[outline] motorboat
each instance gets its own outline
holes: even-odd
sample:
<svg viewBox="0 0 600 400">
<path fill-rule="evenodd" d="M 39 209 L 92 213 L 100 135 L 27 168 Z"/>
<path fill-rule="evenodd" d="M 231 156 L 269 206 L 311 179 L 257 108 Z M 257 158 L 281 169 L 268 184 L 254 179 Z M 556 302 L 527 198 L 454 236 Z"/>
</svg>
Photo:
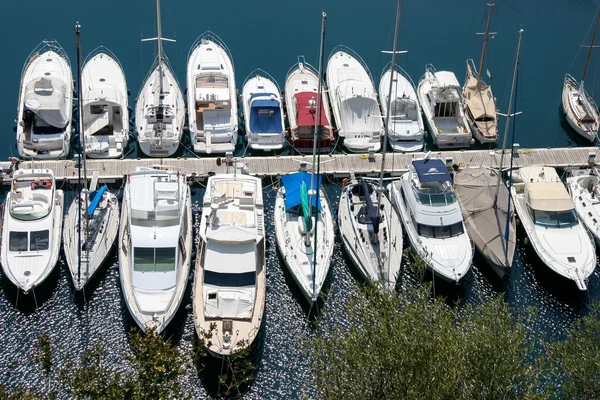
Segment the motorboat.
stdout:
<svg viewBox="0 0 600 400">
<path fill-rule="evenodd" d="M 146 155 L 152 157 L 167 157 L 173 155 L 178 150 L 183 133 L 185 120 L 185 105 L 183 95 L 178 82 L 165 54 L 162 45 L 163 40 L 161 27 L 160 0 L 156 1 L 158 34 L 156 39 L 158 44 L 158 53 L 149 73 L 145 79 L 137 99 L 135 111 L 135 118 L 139 148 Z"/>
<path fill-rule="evenodd" d="M 26 159 L 54 159 L 65 158 L 69 153 L 72 129 L 73 99 L 73 78 L 70 64 L 67 54 L 57 41 L 44 40 L 34 49 L 27 59 L 24 65 L 21 78 L 16 133 L 17 148 L 20 157 Z"/>
<path fill-rule="evenodd" d="M 317 111 L 318 87 L 318 72 L 300 56 L 297 63 L 287 72 L 285 87 L 285 99 L 290 132 L 291 143 L 299 153 L 312 153 L 314 145 L 314 135 Z M 320 115 L 318 131 L 319 140 L 316 152 L 329 153 L 333 144 L 333 131 L 331 115 L 328 97 L 323 90 L 320 106 Z"/>
<path fill-rule="evenodd" d="M 338 130 L 338 135 L 344 139 L 343 145 L 351 152 L 356 153 L 378 152 L 381 148 L 381 137 L 384 127 L 380 108 L 374 84 L 367 66 L 360 56 L 348 47 L 339 45 L 331 52 L 327 65 L 326 78 L 333 114 Z"/>
<path fill-rule="evenodd" d="M 123 195 L 118 247 L 120 283 L 124 298 L 131 315 L 137 324 L 145 332 L 153 328 L 157 333 L 162 332 L 175 315 L 183 298 L 190 271 L 192 247 L 192 216 L 190 190 L 185 174 L 175 171 L 164 166 L 151 167 L 139 167 L 127 175 Z"/>
<path fill-rule="evenodd" d="M 424 260 L 435 276 L 439 277 L 448 282 L 459 283 L 466 275 L 471 267 L 473 252 L 470 237 L 466 231 L 461 210 L 446 165 L 441 159 L 427 156 L 423 158 L 417 158 L 412 161 L 407 172 L 388 186 L 388 190 L 391 194 L 393 204 L 398 210 L 411 246 L 414 252 Z"/>
<path fill-rule="evenodd" d="M 192 46 L 187 60 L 187 88 L 188 122 L 192 145 L 195 152 L 209 154 L 214 153 L 223 154 L 234 151 L 238 138 L 238 107 L 233 58 L 227 46 L 217 35 L 209 31 L 201 35 Z"/>
<path fill-rule="evenodd" d="M 447 71 L 436 71 L 432 64 L 426 65 L 426 71 L 420 80 L 417 91 L 419 101 L 429 128 L 429 132 L 435 145 L 439 148 L 462 148 L 469 147 L 473 142 L 468 121 L 465 114 L 461 88 L 454 73 Z"/>
<path fill-rule="evenodd" d="M 577 170 L 572 172 L 571 176 L 567 178 L 567 188 L 574 203 L 579 220 L 583 222 L 588 230 L 594 238 L 596 243 L 600 246 L 600 188 L 599 186 L 600 180 L 597 169 L 593 169 Z"/>
<path fill-rule="evenodd" d="M 592 238 L 578 218 L 573 200 L 565 188 L 554 168 L 546 166 L 521 167 L 513 176 L 513 184 L 511 188 L 511 193 L 517 213 L 530 243 L 541 260 L 548 268 L 563 277 L 574 282 L 580 290 L 587 290 L 587 280 L 594 270 L 596 263 L 596 255 L 595 248 Z"/>
<path fill-rule="evenodd" d="M 394 152 L 408 152 L 421 151 L 424 143 L 424 127 L 422 115 L 416 92 L 414 83 L 408 74 L 404 70 L 397 66 L 393 67 L 390 62 L 384 69 L 379 86 L 379 97 L 381 101 L 382 112 L 384 116 L 387 114 L 388 102 L 390 105 L 390 116 L 387 125 L 389 142 Z M 391 96 L 389 96 L 390 82 L 392 87 Z"/>
<path fill-rule="evenodd" d="M 270 151 L 282 149 L 286 141 L 285 132 L 284 116 L 280 91 L 279 87 L 274 79 L 266 72 L 260 69 L 257 69 L 250 73 L 243 84 L 242 96 L 246 135 L 249 147 L 254 150 Z"/>
<path fill-rule="evenodd" d="M 260 329 L 264 316 L 266 292 L 264 211 L 262 188 L 262 183 L 259 178 L 235 172 L 234 174 L 218 174 L 208 178 L 202 209 L 203 220 L 200 224 L 193 297 L 194 324 L 199 337 L 212 333 L 212 338 L 206 343 L 209 353 L 221 357 L 228 356 L 252 345 Z"/>
<path fill-rule="evenodd" d="M 57 262 L 60 250 L 63 215 L 63 191 L 56 188 L 54 173 L 48 169 L 19 169 L 13 173 L 11 185 L 4 204 L 1 252 L 1 263 L 5 277 L 24 293 L 28 293 L 36 288 L 47 278 L 54 268 Z"/>
<path fill-rule="evenodd" d="M 84 62 L 82 73 L 82 83 L 81 88 L 83 103 L 83 132 L 85 136 L 86 156 L 90 158 L 121 158 L 127 146 L 129 138 L 129 122 L 128 91 L 124 71 L 116 56 L 107 48 L 99 47 L 90 54 Z"/>
</svg>

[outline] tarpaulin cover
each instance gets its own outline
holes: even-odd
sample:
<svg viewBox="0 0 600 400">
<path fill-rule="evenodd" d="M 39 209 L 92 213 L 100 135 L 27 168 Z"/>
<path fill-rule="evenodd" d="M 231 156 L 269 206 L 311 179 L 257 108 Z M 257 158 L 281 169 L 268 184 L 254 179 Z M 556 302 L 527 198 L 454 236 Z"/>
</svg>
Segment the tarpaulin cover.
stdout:
<svg viewBox="0 0 600 400">
<path fill-rule="evenodd" d="M 301 204 L 301 186 L 303 182 L 306 184 L 307 191 L 310 186 L 311 180 L 311 175 L 304 172 L 299 172 L 297 173 L 285 175 L 281 178 L 285 188 L 286 194 L 286 210 Z M 321 186 L 322 176 L 318 175 L 315 180 L 313 188 L 316 191 Z M 312 200 L 312 205 L 317 207 L 317 199 L 315 195 Z M 318 208 L 321 210 L 321 204 L 319 200 Z"/>
</svg>

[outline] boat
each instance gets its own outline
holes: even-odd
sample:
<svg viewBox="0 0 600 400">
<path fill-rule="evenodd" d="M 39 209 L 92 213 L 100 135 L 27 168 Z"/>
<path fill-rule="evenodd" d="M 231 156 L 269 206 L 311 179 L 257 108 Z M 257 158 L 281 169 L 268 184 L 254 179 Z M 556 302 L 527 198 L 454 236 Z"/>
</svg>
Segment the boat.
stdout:
<svg viewBox="0 0 600 400">
<path fill-rule="evenodd" d="M 200 224 L 199 239 L 193 295 L 193 309 L 196 331 L 200 337 L 212 332 L 212 338 L 206 343 L 210 354 L 220 357 L 228 356 L 252 345 L 260 329 L 264 316 L 266 290 L 264 210 L 261 179 L 236 172 L 232 174 L 218 174 L 208 178 L 202 209 L 203 220 Z"/>
<path fill-rule="evenodd" d="M 160 0 L 156 0 L 158 33 L 157 38 L 147 40 L 157 40 L 158 46 L 158 53 L 149 73 L 145 79 L 137 99 L 135 111 L 135 118 L 139 148 L 146 155 L 152 157 L 167 157 L 173 155 L 178 149 L 183 133 L 185 118 L 185 105 L 183 95 L 174 73 L 163 50 L 162 42 L 166 40 L 162 36 L 160 5 Z"/>
<path fill-rule="evenodd" d="M 383 130 L 383 121 L 374 84 L 367 66 L 360 56 L 348 47 L 340 45 L 332 50 L 327 65 L 326 78 L 333 114 L 338 130 L 338 135 L 344 139 L 343 145 L 351 152 L 356 153 L 378 152 L 381 148 L 381 137 Z"/>
<path fill-rule="evenodd" d="M 559 275 L 574 282 L 579 290 L 587 290 L 587 280 L 594 270 L 596 263 L 596 254 L 594 245 L 591 237 L 577 217 L 574 203 L 554 168 L 546 166 L 532 166 L 520 168 L 514 175 L 514 182 L 511 188 L 511 193 L 519 219 L 533 248 L 544 265 Z"/>
<path fill-rule="evenodd" d="M 588 94 L 584 87 L 584 83 L 587 73 L 600 21 L 600 12 L 597 12 L 596 24 L 591 44 L 589 47 L 587 58 L 582 77 L 580 83 L 570 74 L 565 75 L 562 93 L 562 104 L 564 115 L 569 125 L 580 135 L 584 138 L 592 142 L 596 140 L 600 126 L 600 113 L 598 108 L 591 95 Z"/>
<path fill-rule="evenodd" d="M 434 275 L 439 277 L 448 282 L 459 283 L 466 275 L 471 267 L 473 252 L 470 237 L 466 231 L 462 215 L 446 164 L 441 159 L 433 157 L 428 153 L 425 157 L 413 159 L 406 173 L 402 175 L 400 179 L 393 181 L 388 187 L 394 205 L 399 213 L 412 249 L 427 265 Z"/>
<path fill-rule="evenodd" d="M 0 258 L 4 274 L 15 286 L 26 294 L 38 287 L 49 275 L 56 265 L 60 250 L 62 225 L 63 221 L 63 191 L 57 189 L 53 172 L 48 169 L 19 169 L 14 172 L 11 181 L 11 188 L 7 194 L 4 207 L 2 234 L 2 242 L 0 248 Z"/>
<path fill-rule="evenodd" d="M 122 158 L 129 139 L 129 122 L 128 91 L 124 71 L 116 56 L 108 49 L 101 46 L 88 55 L 83 65 L 81 90 L 83 101 L 81 109 L 84 114 L 82 129 L 85 136 L 86 150 L 86 156 L 90 158 Z"/>
<path fill-rule="evenodd" d="M 232 55 L 223 41 L 214 33 L 207 31 L 194 42 L 188 55 L 187 68 L 187 88 L 188 122 L 190 134 L 194 152 L 210 154 L 212 153 L 223 154 L 234 151 L 238 138 L 238 109 L 234 67 Z"/>
<path fill-rule="evenodd" d="M 192 247 L 192 215 L 190 189 L 185 175 L 164 166 L 140 167 L 127 175 L 123 196 L 119 234 L 118 250 L 120 282 L 124 298 L 131 315 L 143 332 L 153 329 L 158 333 L 162 332 L 176 314 L 184 294 L 190 270 Z"/>
<path fill-rule="evenodd" d="M 300 56 L 297 63 L 291 67 L 287 74 L 285 84 L 285 98 L 291 143 L 298 152 L 311 154 L 313 150 L 316 115 L 317 94 L 319 84 L 317 71 Z M 334 137 L 329 102 L 325 91 L 323 91 L 320 106 L 320 111 L 318 131 L 318 142 L 317 151 L 324 153 L 330 152 Z"/>
<path fill-rule="evenodd" d="M 57 41 L 44 40 L 34 49 L 27 59 L 24 65 L 21 78 L 16 133 L 17 148 L 20 157 L 24 159 L 56 159 L 68 157 L 72 130 L 73 96 L 73 80 L 70 63 L 67 54 Z"/>
<path fill-rule="evenodd" d="M 244 82 L 242 96 L 246 135 L 249 147 L 254 150 L 270 151 L 282 149 L 286 141 L 285 133 L 284 115 L 282 107 L 282 102 L 279 87 L 274 79 L 266 72 L 260 69 L 257 69 L 250 73 Z"/>
<path fill-rule="evenodd" d="M 390 62 L 384 69 L 379 86 L 379 98 L 382 99 L 381 106 L 384 116 L 387 112 L 388 103 L 390 103 L 390 116 L 387 121 L 388 137 L 393 151 L 398 152 L 413 152 L 422 150 L 424 143 L 424 127 L 422 115 L 414 84 L 408 73 L 398 66 L 393 67 Z M 390 86 L 390 79 L 392 82 L 392 89 L 391 100 L 388 99 L 388 90 Z"/>
<path fill-rule="evenodd" d="M 587 170 L 575 171 L 567 179 L 567 187 L 570 195 L 574 203 L 579 220 L 583 222 L 588 230 L 594 238 L 596 243 L 600 246 L 600 189 L 599 185 L 600 181 L 597 170 L 595 168 Z"/>
<path fill-rule="evenodd" d="M 469 122 L 471 131 L 474 137 L 482 144 L 489 143 L 495 143 L 497 140 L 497 110 L 495 98 L 492 92 L 491 86 L 485 83 L 482 78 L 483 71 L 488 39 L 490 32 L 490 26 L 492 11 L 492 7 L 495 5 L 493 1 L 490 1 L 487 21 L 482 52 L 479 67 L 479 69 L 476 69 L 473 58 L 466 61 L 466 74 L 465 83 L 462 90 L 465 106 L 466 115 Z"/>
<path fill-rule="evenodd" d="M 419 101 L 424 113 L 433 142 L 439 149 L 450 148 L 465 148 L 470 146 L 473 142 L 468 122 L 465 114 L 461 88 L 454 73 L 447 71 L 437 71 L 433 65 L 427 64 L 425 73 L 420 80 L 417 91 Z"/>
<path fill-rule="evenodd" d="M 109 191 L 106 184 L 96 191 L 94 187 L 87 188 L 87 171 L 85 167 L 86 151 L 84 151 L 85 135 L 79 134 L 79 154 L 81 162 L 78 169 L 78 192 L 70 206 L 64 219 L 63 242 L 63 247 L 68 267 L 76 290 L 82 290 L 106 259 L 115 242 L 119 225 L 119 206 L 117 197 Z M 80 84 L 83 79 L 81 66 L 80 43 L 80 26 L 78 22 L 76 26 L 78 73 L 78 87 L 86 87 Z M 87 118 L 86 110 L 83 105 L 84 101 L 83 96 L 79 98 L 80 122 L 79 126 L 85 126 L 82 122 Z M 83 177 L 81 173 L 81 164 L 83 164 Z M 93 186 L 98 182 L 94 181 Z"/>
</svg>

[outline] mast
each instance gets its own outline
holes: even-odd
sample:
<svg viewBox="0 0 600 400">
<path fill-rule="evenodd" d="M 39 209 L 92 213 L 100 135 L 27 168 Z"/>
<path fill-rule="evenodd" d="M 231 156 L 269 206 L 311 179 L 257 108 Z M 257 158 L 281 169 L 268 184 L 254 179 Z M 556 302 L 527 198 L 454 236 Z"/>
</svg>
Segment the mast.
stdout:
<svg viewBox="0 0 600 400">
<path fill-rule="evenodd" d="M 505 129 L 503 141 L 502 150 L 498 175 L 497 179 L 496 190 L 493 206 L 495 208 L 497 207 L 497 203 L 499 191 L 499 187 L 501 182 L 502 171 L 504 156 L 504 149 L 505 151 L 510 125 L 510 120 L 514 113 L 512 113 L 514 97 L 516 86 L 517 77 L 518 69 L 520 61 L 520 52 L 523 29 L 519 29 L 519 37 L 512 83 L 509 104 Z"/>
<path fill-rule="evenodd" d="M 318 178 L 320 171 L 320 151 L 318 159 L 316 161 L 317 147 L 318 146 L 320 150 L 320 139 L 319 130 L 321 111 L 320 111 L 322 100 L 322 77 L 324 53 L 324 47 L 326 26 L 327 16 L 325 12 L 322 12 L 322 18 L 321 35 L 319 61 L 318 72 L 318 88 L 317 93 L 315 125 L 313 143 L 313 156 L 312 165 L 311 184 L 309 202 L 310 218 L 312 218 L 312 196 L 316 193 L 317 209 L 320 201 L 320 186 L 314 190 L 314 183 L 316 178 L 318 185 Z M 314 228 L 314 237 L 313 244 L 314 248 L 313 253 L 313 272 L 312 270 L 313 278 L 313 296 L 315 296 L 316 288 L 316 273 L 317 251 L 317 230 L 316 226 Z M 315 163 L 317 166 L 317 176 L 315 179 Z M 316 225 L 317 219 L 315 217 L 315 225 Z"/>
<path fill-rule="evenodd" d="M 481 82 L 481 77 L 483 72 L 482 72 L 484 64 L 486 50 L 488 38 L 492 12 L 492 8 L 494 4 L 493 0 L 490 0 L 489 7 L 488 17 L 487 19 L 486 30 L 484 34 L 483 48 L 482 51 L 480 63 L 477 80 L 477 86 L 479 86 Z"/>
<path fill-rule="evenodd" d="M 589 49 L 587 58 L 584 70 L 581 81 L 581 85 L 579 86 L 582 86 L 586 76 L 589 64 L 591 57 L 592 51 L 594 47 L 595 39 L 600 21 L 600 13 L 598 13 L 598 17 L 597 19 L 595 28 L 591 44 L 589 47 Z"/>
<path fill-rule="evenodd" d="M 78 285 L 80 284 L 81 274 L 81 239 L 82 217 L 82 205 L 80 196 L 82 191 L 82 180 L 81 171 L 82 159 L 81 161 L 82 147 L 84 142 L 83 135 L 83 99 L 82 101 L 83 93 L 81 74 L 81 57 L 80 34 L 80 30 L 81 26 L 77 20 L 75 28 L 77 53 L 77 73 L 79 120 L 79 137 L 80 159 L 78 165 L 78 192 L 76 200 L 78 205 L 78 270 L 77 279 Z"/>
<path fill-rule="evenodd" d="M 162 97 L 163 89 L 163 60 L 162 35 L 161 17 L 160 4 L 160 0 L 157 0 L 156 4 L 157 14 L 157 32 L 158 54 L 158 59 L 159 81 L 159 107 L 162 107 L 163 103 L 163 95 Z"/>
</svg>

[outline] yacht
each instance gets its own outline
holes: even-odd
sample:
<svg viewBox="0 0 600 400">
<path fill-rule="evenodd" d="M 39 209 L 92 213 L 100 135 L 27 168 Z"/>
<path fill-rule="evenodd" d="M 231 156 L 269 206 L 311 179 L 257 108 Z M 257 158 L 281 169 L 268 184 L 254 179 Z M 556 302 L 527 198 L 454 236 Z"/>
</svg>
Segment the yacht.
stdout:
<svg viewBox="0 0 600 400">
<path fill-rule="evenodd" d="M 274 209 L 275 235 L 279 251 L 287 268 L 306 299 L 311 306 L 316 302 L 329 270 L 335 242 L 332 214 L 326 194 L 322 186 L 322 175 L 312 176 L 304 171 L 282 176 L 281 180 L 283 184 L 278 190 Z M 317 200 L 317 190 L 319 190 L 318 203 Z"/>
<path fill-rule="evenodd" d="M 189 274 L 192 249 L 192 216 L 190 190 L 185 175 L 163 167 L 140 167 L 127 175 L 123 197 L 119 235 L 119 268 L 121 287 L 125 301 L 132 317 L 144 332 L 154 328 L 157 333 L 163 331 L 178 310 L 184 294 Z"/>
<path fill-rule="evenodd" d="M 73 99 L 73 78 L 68 57 L 63 48 L 55 41 L 49 41 L 45 40 L 38 45 L 29 56 L 24 65 L 21 78 L 16 133 L 17 149 L 21 158 L 28 159 L 54 159 L 65 158 L 69 153 L 72 125 Z"/>
<path fill-rule="evenodd" d="M 238 135 L 238 115 L 237 94 L 233 61 L 230 51 L 223 41 L 215 34 L 211 32 L 204 32 L 193 45 L 188 56 L 187 69 L 187 87 L 188 123 L 194 152 L 207 154 L 233 152 L 237 143 Z"/>
<path fill-rule="evenodd" d="M 163 40 L 162 36 L 160 10 L 160 0 L 157 0 L 157 16 L 158 34 L 156 39 L 158 44 L 158 54 L 155 61 L 143 83 L 136 102 L 135 117 L 139 148 L 146 155 L 152 157 L 167 157 L 173 155 L 178 149 L 183 132 L 185 119 L 185 105 L 183 95 L 174 73 L 163 50 L 162 44 Z"/>
<path fill-rule="evenodd" d="M 567 178 L 567 187 L 575 206 L 575 209 L 579 218 L 585 225 L 594 238 L 596 243 L 600 246 L 600 188 L 599 186 L 600 180 L 597 169 L 573 171 L 570 177 Z"/>
<path fill-rule="evenodd" d="M 383 116 L 387 115 L 388 102 L 390 105 L 390 116 L 387 122 L 388 134 L 388 138 L 393 151 L 400 152 L 408 152 L 421 151 L 424 143 L 424 127 L 422 115 L 416 92 L 414 83 L 410 77 L 404 70 L 397 66 L 394 68 L 390 62 L 384 69 L 379 86 L 379 98 L 382 99 L 381 103 Z M 389 96 L 390 82 L 392 86 L 391 96 Z"/>
<path fill-rule="evenodd" d="M 267 73 L 260 69 L 251 72 L 244 82 L 242 96 L 246 135 L 249 147 L 254 150 L 272 151 L 282 149 L 286 141 L 284 118 L 282 107 L 282 102 L 279 87 L 274 79 Z"/>
<path fill-rule="evenodd" d="M 200 224 L 199 240 L 193 296 L 194 323 L 199 337 L 217 327 L 207 345 L 208 351 L 215 356 L 227 356 L 237 352 L 251 345 L 259 332 L 264 315 L 266 289 L 264 211 L 261 179 L 236 173 L 215 175 L 208 178 L 202 209 L 203 220 Z"/>
<path fill-rule="evenodd" d="M 436 71 L 432 65 L 426 65 L 426 71 L 418 84 L 418 97 L 434 143 L 439 148 L 462 148 L 469 147 L 473 142 L 468 122 L 465 115 L 461 88 L 454 73 L 447 71 Z"/>
<path fill-rule="evenodd" d="M 127 146 L 129 138 L 129 122 L 128 93 L 124 71 L 116 56 L 109 50 L 103 47 L 99 47 L 90 54 L 84 62 L 82 73 L 83 123 L 83 132 L 85 136 L 85 148 L 86 156 L 90 158 L 121 158 Z"/>
<path fill-rule="evenodd" d="M 56 188 L 54 174 L 50 169 L 22 169 L 14 172 L 11 183 L 11 188 L 8 193 L 5 201 L 3 217 L 1 252 L 1 262 L 4 274 L 15 286 L 27 294 L 41 284 L 48 276 L 54 268 L 57 262 L 60 250 L 63 208 L 63 191 Z"/>
<path fill-rule="evenodd" d="M 317 101 L 318 97 L 318 85 L 319 81 L 317 71 L 300 56 L 297 63 L 288 71 L 285 86 L 285 97 L 287 114 L 291 135 L 291 143 L 299 153 L 313 153 Z M 320 107 L 320 114 L 318 131 L 319 139 L 317 151 L 321 153 L 329 153 L 333 142 L 333 128 L 331 124 L 331 113 L 328 98 L 323 89 Z"/>
<path fill-rule="evenodd" d="M 331 53 L 327 64 L 326 77 L 334 118 L 336 122 L 339 136 L 344 138 L 344 145 L 351 153 L 365 153 L 371 151 L 378 152 L 381 148 L 381 137 L 384 127 L 375 87 L 366 63 L 352 50 L 344 46 L 337 46 Z"/>
<path fill-rule="evenodd" d="M 519 169 L 513 176 L 513 184 L 511 188 L 511 192 L 520 221 L 527 234 L 529 241 L 542 262 L 553 271 L 564 278 L 574 281 L 579 290 L 587 290 L 587 280 L 594 270 L 596 263 L 595 247 L 589 233 L 579 221 L 573 201 L 553 167 L 541 166 L 533 166 Z"/>
<path fill-rule="evenodd" d="M 470 239 L 465 229 L 460 207 L 455 194 L 447 167 L 441 159 L 427 157 L 414 159 L 409 167 L 408 172 L 388 186 L 392 198 L 392 202 L 399 212 L 412 249 L 418 255 L 425 261 L 434 274 L 446 281 L 458 283 L 466 275 L 470 268 L 473 256 L 473 250 Z"/>
<path fill-rule="evenodd" d="M 381 285 L 385 288 L 394 289 L 400 270 L 403 247 L 402 230 L 401 225 L 384 190 L 377 181 L 363 178 L 358 180 L 352 175 L 350 180 L 344 182 L 340 199 L 338 214 L 338 224 L 342 242 L 347 253 L 360 274 L 366 281 Z"/>
</svg>

